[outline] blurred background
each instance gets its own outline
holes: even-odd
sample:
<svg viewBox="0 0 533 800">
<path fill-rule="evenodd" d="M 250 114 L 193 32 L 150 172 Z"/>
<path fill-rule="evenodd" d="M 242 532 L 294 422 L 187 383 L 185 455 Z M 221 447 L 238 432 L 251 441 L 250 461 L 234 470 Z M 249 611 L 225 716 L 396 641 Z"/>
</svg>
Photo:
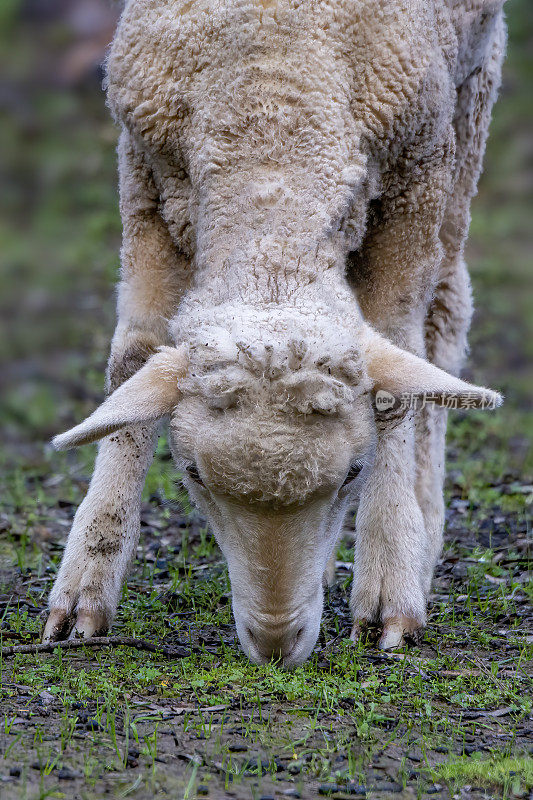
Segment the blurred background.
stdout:
<svg viewBox="0 0 533 800">
<path fill-rule="evenodd" d="M 0 479 L 6 488 L 5 501 L 11 510 L 27 509 L 30 495 L 41 511 L 61 498 L 76 502 L 87 484 L 94 448 L 66 455 L 51 453 L 49 437 L 69 427 L 95 408 L 103 394 L 103 375 L 114 323 L 114 285 L 117 279 L 120 237 L 115 156 L 117 134 L 104 103 L 101 65 L 119 13 L 119 4 L 106 0 L 2 0 L 0 4 L 0 265 L 0 419 L 1 431 Z M 472 349 L 466 376 L 503 391 L 508 401 L 495 413 L 454 414 L 450 428 L 449 479 L 473 503 L 492 497 L 489 492 L 503 486 L 523 486 L 524 503 L 531 498 L 531 426 L 533 311 L 533 7 L 532 0 L 511 0 L 507 5 L 509 46 L 500 98 L 495 110 L 479 194 L 475 200 L 468 253 L 477 309 L 470 338 Z M 173 496 L 168 454 L 163 440 L 147 486 L 147 496 Z"/>
</svg>

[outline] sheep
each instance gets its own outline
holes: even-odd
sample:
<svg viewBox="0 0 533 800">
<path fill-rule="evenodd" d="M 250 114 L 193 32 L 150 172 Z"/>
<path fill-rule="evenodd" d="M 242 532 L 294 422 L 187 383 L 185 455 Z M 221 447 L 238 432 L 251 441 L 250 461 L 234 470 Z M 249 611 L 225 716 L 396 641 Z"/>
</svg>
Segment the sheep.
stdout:
<svg viewBox="0 0 533 800">
<path fill-rule="evenodd" d="M 109 396 L 88 419 L 53 441 L 58 449 L 101 440 L 89 492 L 76 514 L 50 601 L 44 640 L 103 634 L 112 623 L 122 586 L 138 543 L 140 496 L 162 419 L 169 416 L 171 449 L 192 498 L 208 520 L 228 564 L 236 629 L 243 649 L 253 662 L 263 663 L 275 655 L 286 668 L 305 662 L 317 640 L 323 604 L 323 582 L 332 579 L 334 553 L 348 505 L 358 501 L 351 605 L 354 642 L 369 622 L 381 627 L 380 648 L 393 649 L 418 636 L 426 624 L 426 601 L 442 542 L 445 427 L 449 407 L 492 408 L 501 403 L 500 394 L 459 379 L 473 306 L 463 250 L 505 46 L 502 0 L 128 0 L 107 60 L 107 101 L 121 130 L 118 150 L 123 238 L 117 324 L 107 371 Z"/>
</svg>

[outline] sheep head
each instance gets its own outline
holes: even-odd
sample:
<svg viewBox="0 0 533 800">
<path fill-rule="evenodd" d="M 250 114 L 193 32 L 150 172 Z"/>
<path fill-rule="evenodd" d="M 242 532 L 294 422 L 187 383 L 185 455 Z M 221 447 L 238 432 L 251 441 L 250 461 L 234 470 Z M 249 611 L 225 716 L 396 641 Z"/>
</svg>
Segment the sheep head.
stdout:
<svg viewBox="0 0 533 800">
<path fill-rule="evenodd" d="M 258 328 L 234 331 L 217 327 L 200 330 L 179 348 L 162 348 L 131 378 L 116 390 L 88 420 L 53 441 L 57 447 L 69 447 L 98 439 L 123 426 L 148 422 L 170 413 L 172 449 L 192 497 L 208 519 L 228 563 L 238 635 L 247 654 L 258 663 L 279 652 L 286 666 L 301 663 L 309 655 L 317 639 L 322 603 L 322 575 L 337 541 L 348 503 L 369 474 L 376 431 L 371 390 L 387 391 L 396 398 L 406 391 L 416 396 L 430 391 L 436 402 L 444 405 L 450 396 L 469 397 L 470 406 L 500 402 L 499 395 L 468 384 L 386 341 L 367 326 L 360 327 L 356 343 L 348 341 L 342 329 L 324 331 L 324 336 L 291 336 L 271 325 L 268 331 Z"/>
</svg>

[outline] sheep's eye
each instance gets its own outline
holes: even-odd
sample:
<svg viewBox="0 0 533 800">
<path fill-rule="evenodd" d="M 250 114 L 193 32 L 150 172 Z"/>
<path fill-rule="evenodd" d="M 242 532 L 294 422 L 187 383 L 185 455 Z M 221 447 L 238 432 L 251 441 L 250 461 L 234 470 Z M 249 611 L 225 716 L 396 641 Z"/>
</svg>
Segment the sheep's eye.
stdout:
<svg viewBox="0 0 533 800">
<path fill-rule="evenodd" d="M 188 476 L 195 482 L 203 486 L 203 482 L 195 465 L 189 465 L 186 469 Z"/>
<path fill-rule="evenodd" d="M 351 465 L 347 475 L 343 483 L 343 486 L 347 485 L 355 479 L 359 474 L 364 466 L 364 462 L 360 460 L 354 461 Z"/>
</svg>

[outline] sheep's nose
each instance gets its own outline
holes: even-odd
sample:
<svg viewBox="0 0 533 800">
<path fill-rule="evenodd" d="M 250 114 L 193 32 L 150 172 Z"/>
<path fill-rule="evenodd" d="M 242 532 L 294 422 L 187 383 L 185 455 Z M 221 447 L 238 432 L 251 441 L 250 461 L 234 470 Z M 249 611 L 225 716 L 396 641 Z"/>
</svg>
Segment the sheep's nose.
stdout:
<svg viewBox="0 0 533 800">
<path fill-rule="evenodd" d="M 246 627 L 246 633 L 248 641 L 248 654 L 251 660 L 260 664 L 266 663 L 273 659 L 282 661 L 285 666 L 291 665 L 295 660 L 305 633 L 305 625 L 296 623 L 272 627 L 258 624 L 250 621 Z"/>
<path fill-rule="evenodd" d="M 319 634 L 323 600 L 322 585 L 319 583 L 315 594 L 297 605 L 274 613 L 256 607 L 252 608 L 239 597 L 233 597 L 233 608 L 238 635 L 243 649 L 252 662 L 263 665 L 272 659 L 277 661 L 285 668 L 291 668 L 303 663 L 311 653 L 316 643 Z"/>
</svg>

